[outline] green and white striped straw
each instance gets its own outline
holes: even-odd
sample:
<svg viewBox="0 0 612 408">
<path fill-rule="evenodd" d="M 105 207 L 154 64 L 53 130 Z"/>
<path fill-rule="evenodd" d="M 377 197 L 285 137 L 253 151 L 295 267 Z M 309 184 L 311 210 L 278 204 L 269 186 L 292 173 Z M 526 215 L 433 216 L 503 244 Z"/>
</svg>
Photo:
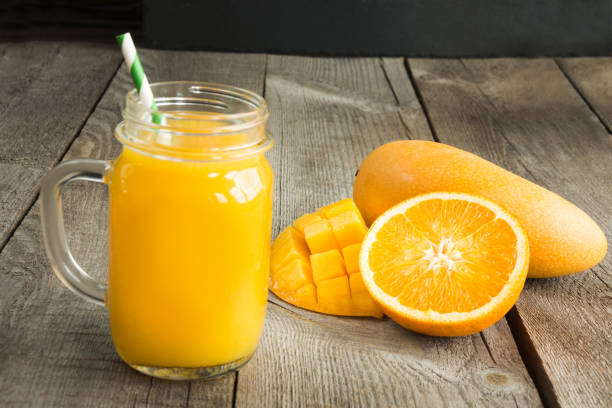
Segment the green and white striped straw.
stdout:
<svg viewBox="0 0 612 408">
<path fill-rule="evenodd" d="M 120 47 L 126 64 L 129 70 L 141 100 L 143 104 L 153 110 L 157 110 L 157 108 L 152 91 L 144 71 L 130 33 L 122 34 L 116 37 L 118 43 Z M 152 116 L 152 121 L 157 124 L 161 124 L 162 120 L 161 116 L 154 113 Z"/>
</svg>

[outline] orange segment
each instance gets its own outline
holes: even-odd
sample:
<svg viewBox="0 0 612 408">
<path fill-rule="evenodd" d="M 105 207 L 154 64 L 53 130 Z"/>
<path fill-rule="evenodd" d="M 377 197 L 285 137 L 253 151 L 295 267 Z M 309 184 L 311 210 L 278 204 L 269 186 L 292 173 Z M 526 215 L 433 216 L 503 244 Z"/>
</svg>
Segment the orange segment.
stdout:
<svg viewBox="0 0 612 408">
<path fill-rule="evenodd" d="M 472 334 L 491 325 L 504 316 L 516 301 L 524 284 L 528 265 L 528 244 L 526 235 L 516 220 L 502 208 L 488 200 L 468 194 L 454 193 L 431 193 L 405 201 L 387 211 L 374 222 L 363 243 L 360 258 L 360 268 L 366 288 L 385 313 L 407 328 L 429 335 L 450 336 Z"/>
</svg>

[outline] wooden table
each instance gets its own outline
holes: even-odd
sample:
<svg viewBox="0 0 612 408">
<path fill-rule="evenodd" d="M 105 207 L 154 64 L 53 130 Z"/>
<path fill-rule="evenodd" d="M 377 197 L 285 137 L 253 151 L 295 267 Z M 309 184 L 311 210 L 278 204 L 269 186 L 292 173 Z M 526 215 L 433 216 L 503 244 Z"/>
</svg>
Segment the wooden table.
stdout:
<svg viewBox="0 0 612 408">
<path fill-rule="evenodd" d="M 112 347 L 105 310 L 74 296 L 54 276 L 44 254 L 41 239 L 37 193 L 42 176 L 58 162 L 76 157 L 113 159 L 121 149 L 112 132 L 121 117 L 125 93 L 133 86 L 116 47 L 81 43 L 35 42 L 0 46 L 0 405 L 57 407 L 344 406 L 522 406 L 602 407 L 612 405 L 612 255 L 590 271 L 562 278 L 528 281 L 515 307 L 497 324 L 479 334 L 457 338 L 432 338 L 407 331 L 390 320 L 330 317 L 293 308 L 271 295 L 263 338 L 254 359 L 238 373 L 208 382 L 166 382 L 141 375 L 122 363 Z M 268 155 L 276 174 L 273 235 L 303 212 L 351 195 L 353 174 L 370 150 L 388 141 L 409 138 L 440 141 L 471 151 L 566 197 L 587 211 L 612 239 L 612 58 L 548 59 L 475 59 L 319 58 L 290 56 L 141 50 L 141 56 L 150 80 L 201 80 L 234 84 L 264 95 L 271 109 L 269 126 L 277 145 Z M 71 246 L 78 261 L 98 279 L 106 275 L 106 188 L 76 182 L 65 196 L 66 222 Z"/>
</svg>

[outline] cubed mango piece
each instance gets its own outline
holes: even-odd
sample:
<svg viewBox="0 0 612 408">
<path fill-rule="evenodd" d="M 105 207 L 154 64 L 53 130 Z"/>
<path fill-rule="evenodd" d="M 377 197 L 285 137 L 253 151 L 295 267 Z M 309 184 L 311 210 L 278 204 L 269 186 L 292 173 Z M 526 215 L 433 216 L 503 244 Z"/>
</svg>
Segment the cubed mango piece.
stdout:
<svg viewBox="0 0 612 408">
<path fill-rule="evenodd" d="M 329 219 L 338 215 L 342 213 L 350 211 L 355 213 L 364 221 L 358 208 L 354 202 L 352 198 L 347 198 L 323 207 L 317 211 L 326 218 Z"/>
<path fill-rule="evenodd" d="M 283 230 L 274 240 L 270 249 L 274 250 L 291 239 L 296 240 L 306 245 L 303 235 L 298 232 L 293 226 L 289 226 Z"/>
<path fill-rule="evenodd" d="M 330 279 L 316 283 L 318 303 L 322 310 L 328 313 L 345 314 L 350 314 L 352 306 L 348 276 L 341 276 L 331 279 Z"/>
<path fill-rule="evenodd" d="M 296 290 L 293 297 L 295 301 L 295 305 L 301 307 L 313 310 L 315 310 L 317 306 L 317 297 L 316 290 L 314 284 L 310 283 Z"/>
<path fill-rule="evenodd" d="M 382 312 L 369 295 L 362 279 L 359 266 L 359 255 L 363 238 L 367 230 L 360 213 L 352 199 L 346 199 L 321 208 L 315 213 L 305 214 L 279 234 L 272 244 L 271 257 L 270 289 L 280 298 L 296 306 L 322 313 L 349 316 L 371 316 L 381 318 Z"/>
<path fill-rule="evenodd" d="M 349 282 L 353 304 L 354 314 L 364 316 L 370 316 L 380 318 L 382 318 L 382 312 L 373 300 L 368 292 L 366 287 L 363 281 L 361 273 L 356 273 L 349 276 Z"/>
<path fill-rule="evenodd" d="M 292 235 L 279 244 L 274 247 L 271 252 L 270 265 L 270 269 L 273 273 L 283 266 L 295 259 L 304 259 L 307 263 L 309 256 L 309 252 L 305 243 L 299 238 Z M 295 234 L 297 234 L 296 230 Z"/>
<path fill-rule="evenodd" d="M 310 258 L 313 280 L 317 284 L 322 281 L 346 275 L 344 263 L 342 256 L 336 248 L 332 250 L 311 255 Z"/>
<path fill-rule="evenodd" d="M 305 240 L 312 254 L 328 251 L 334 249 L 339 249 L 338 245 L 329 222 L 322 219 L 306 226 L 305 229 Z"/>
<path fill-rule="evenodd" d="M 352 295 L 353 294 L 362 293 L 367 291 L 366 287 L 363 281 L 361 273 L 354 273 L 356 274 L 349 275 L 349 282 Z"/>
<path fill-rule="evenodd" d="M 312 282 L 312 274 L 310 264 L 305 259 L 295 258 L 287 264 L 272 272 L 271 275 L 271 283 L 270 287 L 275 290 L 292 292 Z"/>
<path fill-rule="evenodd" d="M 359 262 L 359 258 L 361 246 L 361 243 L 351 245 L 347 246 L 342 249 L 343 256 L 345 263 L 346 270 L 349 275 L 360 272 Z"/>
<path fill-rule="evenodd" d="M 329 219 L 329 222 L 332 228 L 335 238 L 342 248 L 353 244 L 362 242 L 367 232 L 367 228 L 357 212 L 352 211 L 346 211 L 335 216 Z"/>
<path fill-rule="evenodd" d="M 361 293 L 353 294 L 352 296 L 353 314 L 361 316 L 370 316 L 375 317 L 381 319 L 383 315 L 382 311 L 367 292 L 363 292 Z"/>
<path fill-rule="evenodd" d="M 310 213 L 302 216 L 294 221 L 294 228 L 304 236 L 306 226 L 322 220 L 324 219 L 319 214 L 315 213 Z"/>
</svg>

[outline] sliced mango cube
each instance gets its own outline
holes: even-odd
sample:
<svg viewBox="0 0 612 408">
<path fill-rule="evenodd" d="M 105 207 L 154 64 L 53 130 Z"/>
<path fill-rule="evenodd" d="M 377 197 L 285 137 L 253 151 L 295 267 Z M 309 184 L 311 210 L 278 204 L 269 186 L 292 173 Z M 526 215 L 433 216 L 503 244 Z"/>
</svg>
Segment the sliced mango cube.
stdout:
<svg viewBox="0 0 612 408">
<path fill-rule="evenodd" d="M 363 218 L 358 208 L 352 199 L 348 198 L 318 209 L 319 213 L 325 217 L 325 218 L 330 219 L 342 213 L 347 212 L 352 212 L 356 213 L 360 217 L 363 223 Z"/>
<path fill-rule="evenodd" d="M 317 284 L 321 281 L 346 275 L 343 257 L 337 249 L 334 249 L 323 253 L 311 254 L 310 259 L 312 269 L 313 281 Z"/>
<path fill-rule="evenodd" d="M 339 214 L 329 219 L 329 224 L 331 225 L 335 238 L 342 248 L 350 245 L 362 242 L 367 232 L 367 228 L 365 224 L 357 213 L 353 211 L 348 211 Z"/>
<path fill-rule="evenodd" d="M 296 220 L 293 227 L 289 226 L 272 243 L 270 289 L 282 299 L 299 307 L 322 313 L 350 316 L 369 316 L 382 318 L 382 311 L 371 298 L 363 282 L 359 267 L 359 253 L 367 228 L 359 211 L 351 198 L 321 208 L 317 212 L 306 214 Z"/>
<path fill-rule="evenodd" d="M 305 229 L 305 239 L 311 253 L 316 253 L 328 251 L 334 249 L 339 249 L 338 245 L 332 230 L 331 226 L 328 221 L 322 219 L 306 226 Z"/>
<path fill-rule="evenodd" d="M 370 295 L 366 292 L 361 292 L 363 293 L 352 294 L 353 310 L 354 315 L 370 316 L 375 317 L 381 319 L 383 314 L 380 308 L 374 301 Z"/>
<path fill-rule="evenodd" d="M 335 278 L 322 281 L 317 283 L 317 294 L 319 303 L 325 306 L 330 313 L 345 315 L 350 315 L 352 311 L 352 303 L 349 282 L 346 276 L 340 276 Z"/>
<path fill-rule="evenodd" d="M 355 273 L 349 276 L 349 284 L 352 297 L 353 313 L 356 315 L 364 315 L 382 318 L 382 312 L 378 305 L 373 300 L 367 291 L 367 289 L 363 281 L 361 273 Z"/>
<path fill-rule="evenodd" d="M 356 273 L 349 276 L 349 281 L 351 292 L 352 293 L 354 294 L 366 292 L 367 294 L 367 290 L 363 281 L 361 273 Z"/>
<path fill-rule="evenodd" d="M 359 257 L 361 246 L 361 242 L 356 244 L 350 245 L 343 248 L 342 252 L 345 263 L 346 270 L 349 275 L 360 272 L 359 265 Z"/>
<path fill-rule="evenodd" d="M 323 221 L 323 218 L 317 213 L 309 213 L 311 214 L 306 214 L 302 216 L 294 221 L 294 228 L 304 236 L 305 232 L 305 228 L 309 225 L 319 221 Z"/>
<path fill-rule="evenodd" d="M 307 261 L 303 259 L 297 258 L 291 261 L 287 264 L 272 272 L 272 279 L 273 283 L 272 286 L 276 289 L 293 292 L 302 287 L 313 282 L 311 267 Z"/>
<path fill-rule="evenodd" d="M 294 297 L 295 301 L 295 305 L 300 307 L 304 307 L 312 310 L 317 307 L 317 297 L 316 290 L 314 284 L 310 283 L 296 290 Z"/>
<path fill-rule="evenodd" d="M 283 244 L 290 240 L 294 240 L 301 244 L 300 246 L 307 246 L 302 234 L 299 233 L 296 229 L 291 226 L 289 226 L 283 230 L 272 243 L 272 250 L 276 249 Z"/>
<path fill-rule="evenodd" d="M 308 261 L 309 255 L 309 251 L 303 239 L 292 227 L 288 227 L 283 233 L 279 234 L 280 242 L 273 242 L 270 263 L 270 270 L 275 271 L 295 259 L 303 259 Z M 290 229 L 287 233 L 284 232 Z"/>
</svg>

